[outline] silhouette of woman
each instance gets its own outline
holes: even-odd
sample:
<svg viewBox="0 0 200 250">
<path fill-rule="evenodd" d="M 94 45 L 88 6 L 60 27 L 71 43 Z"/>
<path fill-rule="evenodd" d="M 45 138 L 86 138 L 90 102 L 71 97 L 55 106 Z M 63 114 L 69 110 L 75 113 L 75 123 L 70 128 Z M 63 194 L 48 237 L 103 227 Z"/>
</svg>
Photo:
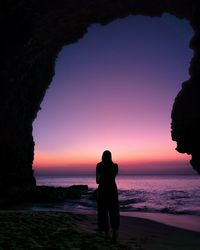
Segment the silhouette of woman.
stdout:
<svg viewBox="0 0 200 250">
<path fill-rule="evenodd" d="M 112 241 L 116 241 L 120 222 L 119 209 L 118 195 L 117 186 L 115 180 L 115 178 L 118 173 L 118 165 L 112 161 L 112 156 L 110 151 L 106 150 L 103 153 L 101 162 L 97 164 L 96 169 L 96 180 L 97 184 L 99 184 L 98 188 L 97 203 L 97 207 L 98 227 L 100 232 L 105 232 L 106 237 L 108 237 L 109 225 L 111 226 L 112 230 Z"/>
</svg>

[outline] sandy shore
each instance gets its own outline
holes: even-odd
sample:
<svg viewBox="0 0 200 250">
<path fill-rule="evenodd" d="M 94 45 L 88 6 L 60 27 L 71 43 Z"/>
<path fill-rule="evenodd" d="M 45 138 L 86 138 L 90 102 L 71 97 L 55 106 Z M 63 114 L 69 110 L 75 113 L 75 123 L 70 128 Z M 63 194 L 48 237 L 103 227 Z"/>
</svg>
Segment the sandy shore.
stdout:
<svg viewBox="0 0 200 250">
<path fill-rule="evenodd" d="M 111 243 L 110 239 L 105 239 L 103 235 L 96 232 L 96 215 L 81 215 L 69 213 L 51 212 L 16 211 L 15 211 L 0 211 L 0 250 L 6 250 L 31 249 L 60 250 L 116 250 L 120 249 L 125 250 L 200 250 L 200 232 L 196 232 L 188 230 L 180 229 L 160 223 L 146 219 L 133 217 L 121 216 L 121 227 L 120 227 L 118 243 L 116 244 Z"/>
<path fill-rule="evenodd" d="M 151 220 L 165 224 L 171 226 L 175 227 L 192 231 L 200 232 L 200 216 L 192 215 L 179 215 L 169 214 L 159 213 L 139 212 L 121 212 L 121 215 L 131 217 L 137 217 Z"/>
</svg>

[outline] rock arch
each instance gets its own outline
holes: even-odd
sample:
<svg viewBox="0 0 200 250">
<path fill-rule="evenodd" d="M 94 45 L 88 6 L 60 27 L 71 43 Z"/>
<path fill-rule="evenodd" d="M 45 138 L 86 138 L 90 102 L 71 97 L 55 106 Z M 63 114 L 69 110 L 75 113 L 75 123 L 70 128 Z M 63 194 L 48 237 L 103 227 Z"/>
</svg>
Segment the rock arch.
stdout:
<svg viewBox="0 0 200 250">
<path fill-rule="evenodd" d="M 189 20 L 195 33 L 189 46 L 195 51 L 189 70 L 191 78 L 182 85 L 182 89 L 178 94 L 175 100 L 172 111 L 172 139 L 177 142 L 177 150 L 181 153 L 187 153 L 192 155 L 191 164 L 200 174 L 200 118 L 200 14 L 200 5 L 197 0 L 79 0 L 27 0 L 8 0 L 0 3 L 0 25 L 1 29 L 0 50 L 0 77 L 1 81 L 0 90 L 0 135 L 0 193 L 24 192 L 34 188 L 36 183 L 33 175 L 32 166 L 34 155 L 34 143 L 32 135 L 32 124 L 37 115 L 41 103 L 54 74 L 54 66 L 57 55 L 63 46 L 76 42 L 86 33 L 89 26 L 94 23 L 106 24 L 115 19 L 138 14 L 154 17 L 158 17 L 165 13 L 170 13 L 181 19 L 185 18 Z"/>
</svg>

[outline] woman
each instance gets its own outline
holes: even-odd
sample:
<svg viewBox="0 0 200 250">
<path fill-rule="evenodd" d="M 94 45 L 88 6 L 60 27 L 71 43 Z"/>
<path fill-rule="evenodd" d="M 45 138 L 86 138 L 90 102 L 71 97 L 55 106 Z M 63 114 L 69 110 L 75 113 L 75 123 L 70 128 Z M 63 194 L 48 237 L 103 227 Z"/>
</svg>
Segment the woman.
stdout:
<svg viewBox="0 0 200 250">
<path fill-rule="evenodd" d="M 118 194 L 116 185 L 115 178 L 118 173 L 118 165 L 114 163 L 113 164 L 111 152 L 107 150 L 103 152 L 103 153 L 101 162 L 97 164 L 96 169 L 96 180 L 97 184 L 99 184 L 98 188 L 97 203 L 98 225 L 100 233 L 101 231 L 105 232 L 106 236 L 108 236 L 109 228 L 109 223 L 113 231 L 112 237 L 112 241 L 116 241 L 117 237 L 117 233 L 119 228 L 119 224 L 120 220 L 119 211 Z"/>
</svg>

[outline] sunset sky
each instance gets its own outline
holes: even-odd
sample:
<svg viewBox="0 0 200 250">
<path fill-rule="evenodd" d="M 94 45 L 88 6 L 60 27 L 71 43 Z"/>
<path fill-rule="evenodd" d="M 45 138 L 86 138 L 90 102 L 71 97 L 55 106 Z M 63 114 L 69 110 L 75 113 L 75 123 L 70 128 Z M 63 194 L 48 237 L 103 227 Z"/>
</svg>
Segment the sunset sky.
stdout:
<svg viewBox="0 0 200 250">
<path fill-rule="evenodd" d="M 102 153 L 106 148 L 113 152 L 113 160 L 119 164 L 121 172 L 146 173 L 194 173 L 188 162 L 190 158 L 175 151 L 176 143 L 171 141 L 170 128 L 170 120 L 171 110 L 174 99 L 181 87 L 181 83 L 189 78 L 188 69 L 193 52 L 188 48 L 193 32 L 186 20 L 179 20 L 169 15 L 165 15 L 161 18 L 154 18 L 139 16 L 130 16 L 126 18 L 117 20 L 105 26 L 93 25 L 88 29 L 88 33 L 77 43 L 63 48 L 57 59 L 54 79 L 41 105 L 42 109 L 34 123 L 35 156 L 34 167 L 37 173 L 79 173 L 87 171 L 94 171 L 96 163 L 100 160 Z"/>
</svg>

